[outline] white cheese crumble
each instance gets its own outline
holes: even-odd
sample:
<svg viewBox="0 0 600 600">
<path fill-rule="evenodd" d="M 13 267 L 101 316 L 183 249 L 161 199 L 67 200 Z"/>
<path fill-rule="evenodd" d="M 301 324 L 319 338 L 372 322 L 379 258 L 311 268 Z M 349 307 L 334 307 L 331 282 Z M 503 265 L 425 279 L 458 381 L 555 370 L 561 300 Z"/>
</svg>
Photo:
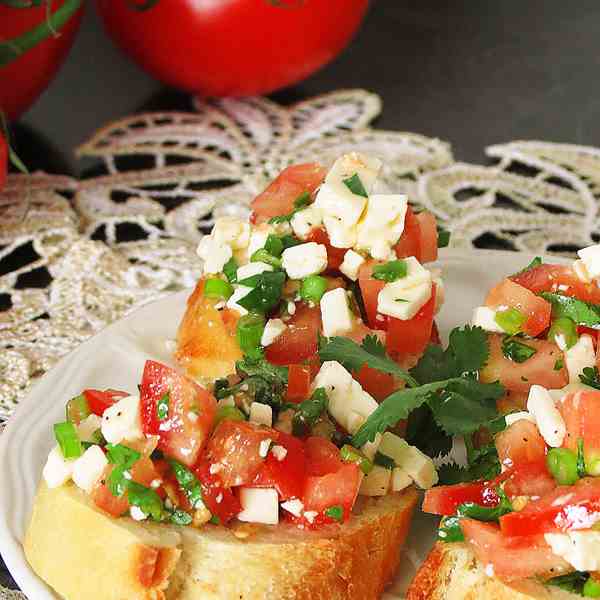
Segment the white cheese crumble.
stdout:
<svg viewBox="0 0 600 600">
<path fill-rule="evenodd" d="M 520 411 L 505 415 L 505 420 L 507 428 L 514 423 L 520 420 L 526 420 L 531 422 L 536 423 L 535 417 L 527 411 Z"/>
<path fill-rule="evenodd" d="M 88 493 L 91 493 L 95 485 L 101 477 L 108 463 L 108 461 L 102 449 L 97 445 L 92 445 L 78 458 L 74 462 L 72 466 L 72 479 L 77 486 Z"/>
<path fill-rule="evenodd" d="M 325 293 L 320 300 L 320 306 L 322 319 L 323 335 L 327 337 L 341 335 L 350 331 L 353 326 L 353 319 L 346 291 L 342 288 L 336 288 Z"/>
<path fill-rule="evenodd" d="M 582 249 L 577 252 L 578 255 L 586 269 L 588 276 L 593 279 L 600 277 L 600 244 L 596 244 Z"/>
<path fill-rule="evenodd" d="M 324 245 L 313 242 L 309 242 L 285 249 L 282 254 L 282 267 L 291 279 L 301 279 L 320 273 L 326 269 L 327 265 L 327 251 Z"/>
<path fill-rule="evenodd" d="M 138 395 L 132 395 L 121 399 L 117 402 L 105 410 L 102 417 L 102 425 L 101 429 L 103 437 L 111 444 L 117 444 L 125 440 L 136 440 L 143 436 L 140 417 L 140 400 Z"/>
<path fill-rule="evenodd" d="M 527 408 L 529 412 L 534 418 L 541 435 L 546 443 L 551 447 L 561 447 L 566 433 L 566 426 L 561 414 L 556 407 L 552 397 L 545 388 L 539 385 L 532 385 L 530 389 L 527 404 Z"/>
<path fill-rule="evenodd" d="M 281 508 L 286 511 L 299 518 L 301 517 L 304 506 L 302 502 L 298 499 L 292 499 L 281 503 Z"/>
<path fill-rule="evenodd" d="M 287 455 L 287 451 L 288 452 L 286 448 L 280 445 L 274 445 L 271 450 L 271 452 L 275 458 L 279 461 L 283 461 Z"/>
<path fill-rule="evenodd" d="M 302 240 L 305 240 L 313 229 L 319 227 L 322 223 L 322 217 L 320 209 L 313 205 L 295 213 L 292 218 L 290 224 L 295 235 Z"/>
<path fill-rule="evenodd" d="M 593 341 L 590 335 L 584 333 L 573 346 L 564 352 L 565 365 L 569 374 L 569 383 L 575 383 L 580 381 L 579 376 L 583 373 L 583 369 L 587 367 L 594 367 L 596 363 L 596 356 Z"/>
<path fill-rule="evenodd" d="M 142 521 L 146 519 L 147 515 L 137 506 L 131 506 L 129 511 L 130 513 L 131 518 L 135 520 L 136 521 Z"/>
<path fill-rule="evenodd" d="M 287 326 L 282 319 L 277 318 L 275 319 L 269 319 L 266 324 L 261 338 L 261 345 L 265 347 L 270 345 L 286 330 Z"/>
<path fill-rule="evenodd" d="M 50 452 L 48 456 L 47 461 L 43 469 L 43 476 L 46 483 L 49 488 L 55 488 L 61 486 L 70 480 L 73 468 L 73 460 L 66 460 L 63 455 L 59 447 L 60 446 L 55 446 Z"/>
<path fill-rule="evenodd" d="M 249 415 L 249 421 L 260 425 L 264 425 L 268 427 L 272 427 L 272 422 L 273 416 L 272 407 L 266 404 L 257 402 L 252 402 L 250 406 Z"/>
<path fill-rule="evenodd" d="M 252 291 L 251 287 L 239 285 L 234 285 L 234 289 L 233 293 L 227 301 L 226 305 L 229 309 L 237 311 L 241 316 L 248 314 L 248 312 L 245 308 L 238 304 L 238 301 L 242 299 Z"/>
<path fill-rule="evenodd" d="M 261 441 L 259 447 L 259 456 L 265 459 L 268 454 L 272 441 L 270 438 L 268 438 Z"/>
<path fill-rule="evenodd" d="M 600 569 L 600 532 L 587 530 L 588 531 L 571 531 L 567 533 L 548 533 L 543 536 L 552 549 L 553 553 L 563 558 L 577 570 L 582 571 L 596 571 Z"/>
<path fill-rule="evenodd" d="M 342 262 L 339 268 L 339 270 L 351 280 L 356 281 L 360 267 L 364 264 L 365 260 L 363 256 L 352 250 L 348 250 L 345 254 Z"/>
<path fill-rule="evenodd" d="M 204 275 L 211 274 L 217 274 L 222 272 L 224 265 L 232 258 L 233 254 L 232 248 L 228 244 L 218 241 L 212 235 L 203 237 L 198 244 L 197 251 L 198 256 L 204 261 L 203 268 Z"/>
<path fill-rule="evenodd" d="M 278 494 L 275 489 L 265 488 L 260 488 L 242 487 L 239 491 L 239 500 L 243 510 L 236 516 L 240 521 L 251 522 L 275 525 L 279 523 L 279 511 Z"/>
<path fill-rule="evenodd" d="M 256 262 L 251 262 L 238 268 L 236 274 L 238 282 L 239 281 L 258 275 L 264 272 L 273 271 L 273 267 L 271 265 L 258 261 Z"/>
<path fill-rule="evenodd" d="M 499 333 L 504 333 L 504 331 L 495 320 L 497 310 L 485 306 L 475 307 L 471 320 L 471 324 L 474 326 L 478 326 L 485 330 L 485 331 Z"/>
</svg>

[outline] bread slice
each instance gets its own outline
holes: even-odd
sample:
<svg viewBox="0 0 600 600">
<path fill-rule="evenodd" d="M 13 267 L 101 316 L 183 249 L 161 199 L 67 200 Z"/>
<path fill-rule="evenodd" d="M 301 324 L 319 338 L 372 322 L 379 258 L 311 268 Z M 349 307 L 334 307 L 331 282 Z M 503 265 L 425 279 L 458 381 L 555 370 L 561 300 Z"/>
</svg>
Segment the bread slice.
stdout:
<svg viewBox="0 0 600 600">
<path fill-rule="evenodd" d="M 508 584 L 495 577 L 489 576 L 468 545 L 464 543 L 447 543 L 437 542 L 419 569 L 408 590 L 406 600 L 576 600 L 582 597 L 551 586 L 546 586 L 532 579 Z"/>
<path fill-rule="evenodd" d="M 379 498 L 359 498 L 356 515 L 345 525 L 327 527 L 315 532 L 303 531 L 292 525 L 264 526 L 244 540 L 235 531 L 212 525 L 199 529 L 134 521 L 128 518 L 114 519 L 95 508 L 87 496 L 72 484 L 50 490 L 42 483 L 36 497 L 33 513 L 24 544 L 26 557 L 35 572 L 67 600 L 248 600 L 268 598 L 272 600 L 366 600 L 378 598 L 395 573 L 418 495 L 413 488 Z"/>
</svg>

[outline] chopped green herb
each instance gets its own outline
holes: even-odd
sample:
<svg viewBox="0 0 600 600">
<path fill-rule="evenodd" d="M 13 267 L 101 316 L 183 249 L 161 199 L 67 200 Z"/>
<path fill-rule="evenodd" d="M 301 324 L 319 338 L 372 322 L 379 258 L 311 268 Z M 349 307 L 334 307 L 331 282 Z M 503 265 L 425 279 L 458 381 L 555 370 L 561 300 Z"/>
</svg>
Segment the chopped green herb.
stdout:
<svg viewBox="0 0 600 600">
<path fill-rule="evenodd" d="M 586 468 L 585 458 L 584 451 L 584 441 L 581 437 L 577 441 L 577 451 L 576 466 L 577 474 L 581 477 L 585 477 L 587 469 Z"/>
<path fill-rule="evenodd" d="M 597 367 L 585 367 L 582 372 L 579 376 L 580 381 L 584 384 L 593 388 L 600 389 L 600 374 Z"/>
<path fill-rule="evenodd" d="M 353 194 L 361 196 L 366 198 L 368 195 L 358 174 L 354 173 L 351 177 L 342 180 L 346 186 Z"/>
<path fill-rule="evenodd" d="M 216 525 L 220 525 L 221 523 L 221 521 L 218 516 L 217 516 L 213 514 L 210 519 L 209 522 L 212 524 Z"/>
<path fill-rule="evenodd" d="M 438 470 L 439 479 L 441 484 L 450 485 L 478 480 L 492 480 L 500 474 L 501 468 L 497 451 L 495 445 L 491 443 L 475 449 L 472 440 L 472 436 L 465 436 L 465 443 L 467 447 L 467 457 L 468 467 L 464 468 L 454 464 L 450 464 L 442 465 Z"/>
<path fill-rule="evenodd" d="M 292 235 L 288 234 L 284 235 L 279 237 L 281 238 L 279 238 L 283 245 L 283 250 L 303 243 L 302 241 Z"/>
<path fill-rule="evenodd" d="M 497 311 L 494 318 L 495 321 L 502 329 L 504 331 L 510 335 L 514 335 L 520 331 L 527 319 L 525 315 L 515 308 L 509 308 L 505 310 Z"/>
<path fill-rule="evenodd" d="M 304 401 L 297 405 L 297 410 L 292 419 L 292 430 L 294 435 L 301 437 L 307 434 L 322 414 L 327 410 L 328 402 L 328 398 L 324 388 L 317 388 L 313 393 L 309 399 Z"/>
<path fill-rule="evenodd" d="M 164 518 L 164 508 L 162 500 L 155 490 L 152 489 L 130 480 L 127 484 L 128 501 L 131 506 L 136 506 L 146 515 L 156 521 L 162 521 Z"/>
<path fill-rule="evenodd" d="M 564 363 L 563 359 L 557 359 L 554 364 L 553 370 L 558 371 L 563 369 L 564 367 Z"/>
<path fill-rule="evenodd" d="M 171 522 L 174 524 L 183 526 L 191 524 L 193 520 L 190 514 L 182 510 L 176 509 L 171 513 L 170 518 Z"/>
<path fill-rule="evenodd" d="M 552 316 L 554 319 L 563 318 L 569 318 L 577 324 L 593 328 L 600 328 L 600 305 L 591 304 L 575 298 L 554 293 L 542 292 L 539 295 L 552 304 Z"/>
<path fill-rule="evenodd" d="M 257 250 L 252 254 L 251 258 L 251 262 L 261 262 L 271 266 L 277 269 L 280 269 L 283 261 L 279 258 L 269 253 L 265 248 L 262 248 Z"/>
<path fill-rule="evenodd" d="M 578 339 L 577 327 L 574 321 L 569 318 L 563 317 L 561 318 L 554 319 L 548 332 L 547 339 L 558 345 L 561 349 L 564 348 L 569 349 L 577 343 Z"/>
<path fill-rule="evenodd" d="M 377 451 L 374 457 L 374 462 L 375 464 L 387 469 L 390 470 L 394 469 L 396 465 L 394 459 L 381 452 Z"/>
<path fill-rule="evenodd" d="M 238 265 L 235 258 L 231 257 L 225 264 L 223 268 L 223 272 L 230 283 L 237 283 L 237 273 Z"/>
<path fill-rule="evenodd" d="M 262 355 L 261 341 L 265 326 L 265 317 L 261 314 L 251 312 L 239 318 L 237 325 L 237 339 L 241 349 L 244 354 L 253 358 L 260 358 Z"/>
<path fill-rule="evenodd" d="M 514 274 L 516 275 L 513 276 L 516 276 L 524 273 L 537 267 L 542 265 L 543 263 L 542 259 L 538 256 L 533 259 L 532 260 L 527 266 L 520 271 Z"/>
<path fill-rule="evenodd" d="M 489 522 L 498 521 L 499 517 L 514 511 L 511 502 L 501 488 L 497 488 L 496 492 L 501 500 L 496 507 L 485 507 L 472 502 L 468 502 L 461 504 L 457 507 L 457 516 L 461 517 L 465 517 L 481 521 Z"/>
<path fill-rule="evenodd" d="M 159 421 L 163 421 L 167 418 L 169 410 L 169 406 L 170 396 L 168 391 L 158 400 L 156 409 L 157 411 L 157 417 Z"/>
<path fill-rule="evenodd" d="M 465 541 L 464 535 L 460 526 L 460 517 L 454 516 L 446 516 L 441 519 L 438 531 L 438 540 L 446 543 L 461 542 Z"/>
<path fill-rule="evenodd" d="M 368 474 L 373 468 L 373 463 L 359 450 L 348 444 L 344 444 L 340 450 L 340 456 L 343 461 L 349 463 L 356 463 L 364 474 Z"/>
<path fill-rule="evenodd" d="M 316 304 L 319 303 L 322 297 L 327 290 L 328 282 L 326 278 L 318 275 L 310 275 L 302 281 L 299 293 L 301 298 Z"/>
<path fill-rule="evenodd" d="M 280 257 L 284 249 L 284 244 L 281 238 L 273 234 L 269 234 L 266 241 L 264 246 L 264 250 L 274 257 Z"/>
<path fill-rule="evenodd" d="M 449 246 L 451 236 L 451 232 L 442 227 L 442 226 L 437 225 L 437 244 L 438 248 L 443 248 Z"/>
<path fill-rule="evenodd" d="M 590 576 L 586 573 L 577 571 L 546 580 L 545 584 L 555 586 L 565 591 L 581 595 L 583 594 L 584 586 Z"/>
<path fill-rule="evenodd" d="M 363 338 L 361 346 L 364 350 L 376 356 L 385 358 L 386 354 L 385 347 L 377 335 L 371 334 L 373 335 L 368 335 Z"/>
<path fill-rule="evenodd" d="M 342 521 L 344 512 L 342 507 L 338 505 L 325 509 L 325 515 L 337 521 Z"/>
<path fill-rule="evenodd" d="M 205 297 L 226 300 L 230 298 L 233 293 L 233 287 L 230 283 L 219 278 L 210 278 L 205 280 L 203 293 Z"/>
<path fill-rule="evenodd" d="M 372 277 L 375 279 L 382 280 L 386 282 L 393 282 L 399 279 L 406 277 L 407 273 L 407 265 L 405 260 L 393 260 L 383 264 L 377 265 L 373 268 Z"/>
<path fill-rule="evenodd" d="M 502 341 L 502 352 L 505 357 L 517 363 L 522 363 L 534 356 L 538 352 L 535 348 L 517 340 L 516 338 L 508 337 Z"/>
<path fill-rule="evenodd" d="M 69 400 L 66 406 L 66 420 L 74 424 L 78 425 L 91 414 L 91 412 L 85 395 L 82 394 Z"/>
<path fill-rule="evenodd" d="M 203 507 L 202 496 L 202 492 L 200 483 L 193 473 L 184 465 L 170 458 L 169 463 L 181 488 L 184 492 L 191 506 L 196 509 Z"/>
<path fill-rule="evenodd" d="M 242 285 L 246 285 L 254 288 L 247 295 L 238 300 L 238 304 L 250 312 L 255 311 L 265 313 L 276 307 L 279 303 L 281 298 L 286 277 L 282 271 L 276 271 L 272 272 L 265 272 L 245 279 L 239 282 Z"/>
<path fill-rule="evenodd" d="M 294 202 L 294 209 L 289 213 L 284 215 L 280 215 L 272 218 L 267 221 L 271 224 L 279 224 L 283 223 L 290 222 L 294 215 L 299 211 L 305 208 L 309 205 L 311 200 L 311 196 L 309 192 L 304 192 L 299 196 L 298 196 Z"/>
<path fill-rule="evenodd" d="M 118 497 L 122 496 L 128 488 L 128 483 L 131 477 L 131 473 L 129 471 L 133 466 L 141 457 L 140 453 L 128 447 L 121 444 L 108 444 L 106 447 L 108 460 L 114 467 L 107 480 L 107 485 L 112 494 Z"/>
<path fill-rule="evenodd" d="M 58 444 L 62 454 L 65 459 L 74 459 L 80 457 L 83 453 L 83 447 L 79 438 L 75 425 L 72 422 L 67 421 L 55 424 L 53 427 L 55 438 Z"/>
</svg>

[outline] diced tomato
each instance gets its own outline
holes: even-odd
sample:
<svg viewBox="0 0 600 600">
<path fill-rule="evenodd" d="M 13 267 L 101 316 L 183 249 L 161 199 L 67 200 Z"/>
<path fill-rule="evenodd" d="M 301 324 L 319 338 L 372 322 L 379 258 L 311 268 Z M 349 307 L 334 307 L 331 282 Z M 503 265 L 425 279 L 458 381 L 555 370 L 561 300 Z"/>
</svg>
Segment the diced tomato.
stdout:
<svg viewBox="0 0 600 600">
<path fill-rule="evenodd" d="M 311 476 L 319 476 L 331 473 L 337 472 L 344 464 L 340 457 L 340 451 L 333 443 L 322 437 L 312 436 L 305 439 L 305 444 L 307 464 L 307 473 Z"/>
<path fill-rule="evenodd" d="M 419 261 L 422 263 L 432 262 L 438 259 L 438 237 L 436 220 L 434 215 L 427 211 L 422 211 L 415 216 L 420 228 Z"/>
<path fill-rule="evenodd" d="M 129 509 L 129 504 L 126 491 L 121 497 L 114 496 L 105 482 L 115 466 L 108 465 L 101 479 L 92 490 L 91 496 L 96 506 L 115 517 L 120 516 Z M 154 466 L 151 460 L 147 457 L 142 457 L 135 463 L 131 469 L 132 480 L 144 486 L 149 486 L 151 481 L 160 477 L 159 473 Z"/>
<path fill-rule="evenodd" d="M 110 389 L 105 390 L 87 389 L 82 392 L 86 399 L 89 408 L 92 413 L 98 416 L 102 416 L 105 410 L 114 404 L 120 399 L 129 396 L 129 393 L 122 391 Z"/>
<path fill-rule="evenodd" d="M 371 368 L 364 364 L 359 371 L 353 372 L 353 376 L 361 385 L 363 389 L 377 400 L 381 401 L 399 388 L 393 375 L 382 372 L 376 369 Z"/>
<path fill-rule="evenodd" d="M 388 317 L 380 314 L 377 309 L 378 305 L 378 295 L 385 285 L 386 282 L 371 278 L 359 278 L 359 284 L 369 326 L 373 329 L 386 330 L 388 325 Z"/>
<path fill-rule="evenodd" d="M 536 425 L 530 421 L 522 419 L 515 422 L 503 431 L 497 434 L 495 438 L 495 443 L 498 453 L 500 463 L 509 468 L 515 465 L 526 463 L 544 463 L 546 454 L 546 444 L 539 431 Z"/>
<path fill-rule="evenodd" d="M 8 146 L 5 138 L 1 132 L 0 134 L 0 189 L 5 185 L 7 177 L 8 165 Z"/>
<path fill-rule="evenodd" d="M 531 501 L 520 511 L 507 514 L 500 518 L 500 525 L 503 533 L 508 536 L 524 536 L 551 532 L 590 528 L 600 520 L 600 479 L 588 478 L 579 481 L 575 486 L 559 486 L 551 493 L 538 500 Z"/>
<path fill-rule="evenodd" d="M 423 503 L 422 510 L 428 513 L 440 515 L 455 515 L 458 506 L 466 502 L 472 502 L 479 505 L 490 507 L 497 506 L 499 499 L 493 485 L 487 482 L 475 482 L 471 483 L 462 483 L 454 485 L 438 486 L 430 489 L 426 491 Z"/>
<path fill-rule="evenodd" d="M 190 379 L 167 366 L 149 359 L 145 365 L 140 391 L 143 433 L 161 436 L 157 447 L 166 454 L 188 466 L 195 464 L 210 434 L 216 412 L 216 400 L 210 393 Z M 168 411 L 166 417 L 160 419 L 158 413 L 158 404 L 166 395 L 168 399 Z"/>
<path fill-rule="evenodd" d="M 226 524 L 241 511 L 241 504 L 231 488 L 224 486 L 220 474 L 215 473 L 211 473 L 210 464 L 208 461 L 203 461 L 195 470 L 196 476 L 200 482 L 201 486 L 203 502 L 213 515 L 217 517 L 221 524 Z"/>
<path fill-rule="evenodd" d="M 548 389 L 556 389 L 564 387 L 568 382 L 568 373 L 564 365 L 563 354 L 555 344 L 546 340 L 528 339 L 522 342 L 536 350 L 536 354 L 522 363 L 515 362 L 504 356 L 502 350 L 502 336 L 497 334 L 489 334 L 490 355 L 487 363 L 480 373 L 480 380 L 487 383 L 498 381 L 509 391 L 527 393 L 532 384 L 542 385 Z"/>
<path fill-rule="evenodd" d="M 566 562 L 558 556 L 554 555 L 542 536 L 506 537 L 496 525 L 469 519 L 461 519 L 461 527 L 467 541 L 471 546 L 480 563 L 484 565 L 492 564 L 495 576 L 506 581 L 538 576 L 545 577 L 555 576 L 571 570 Z"/>
<path fill-rule="evenodd" d="M 589 302 L 596 304 L 600 304 L 600 289 L 594 282 L 586 283 L 580 280 L 574 271 L 570 266 L 554 264 L 544 264 L 515 275 L 510 278 L 513 281 L 537 294 L 542 291 L 549 292 L 557 292 L 563 295 L 574 297 Z"/>
<path fill-rule="evenodd" d="M 566 425 L 567 431 L 563 445 L 576 453 L 578 449 L 578 440 L 583 439 L 584 456 L 586 465 L 594 474 L 600 474 L 600 426 L 600 391 L 590 391 L 586 390 L 572 393 L 565 397 L 559 407 Z"/>
<path fill-rule="evenodd" d="M 306 479 L 303 498 L 304 510 L 320 512 L 334 506 L 341 506 L 344 512 L 343 521 L 348 519 L 356 498 L 360 484 L 360 474 L 358 465 L 354 463 L 345 464 L 335 472 L 319 476 L 310 476 Z"/>
<path fill-rule="evenodd" d="M 505 279 L 489 291 L 485 302 L 486 306 L 493 308 L 497 308 L 501 306 L 505 306 L 519 310 L 527 319 L 522 328 L 523 332 L 533 337 L 537 336 L 550 326 L 551 304 L 525 287 L 516 283 L 510 279 Z"/>
<path fill-rule="evenodd" d="M 339 267 L 343 261 L 344 256 L 347 251 L 347 248 L 337 248 L 332 246 L 327 232 L 321 228 L 317 228 L 310 232 L 309 236 L 307 238 L 307 242 L 313 242 L 324 245 L 326 246 L 328 259 L 328 271 L 334 271 L 339 269 Z"/>
<path fill-rule="evenodd" d="M 316 356 L 318 348 L 318 337 L 321 327 L 321 318 L 319 306 L 311 307 L 303 303 L 296 303 L 296 312 L 287 323 L 288 327 L 275 341 L 266 348 L 265 355 L 269 362 L 279 365 L 288 365 L 302 363 Z"/>
<path fill-rule="evenodd" d="M 405 223 L 403 232 L 399 240 L 394 249 L 398 258 L 402 258 L 414 256 L 421 262 L 421 231 L 420 222 L 409 205 L 405 218 Z"/>
<path fill-rule="evenodd" d="M 503 487 L 504 491 L 509 498 L 513 498 L 517 496 L 535 496 L 540 497 L 552 492 L 557 486 L 556 481 L 548 471 L 545 460 L 527 463 L 520 463 L 501 475 L 505 484 Z"/>
<path fill-rule="evenodd" d="M 287 452 L 283 460 L 279 460 L 271 451 L 252 483 L 252 487 L 272 487 L 277 489 L 281 501 L 302 497 L 306 475 L 307 460 L 304 443 L 296 437 L 280 432 L 278 437 L 277 444 L 283 447 Z"/>
<path fill-rule="evenodd" d="M 225 487 L 238 486 L 251 483 L 265 461 L 266 455 L 261 456 L 261 443 L 267 440 L 276 442 L 279 434 L 276 430 L 265 428 L 246 421 L 236 421 L 225 419 L 218 424 L 213 435 L 209 441 L 206 451 L 206 459 L 210 465 L 216 465 L 220 479 Z"/>
<path fill-rule="evenodd" d="M 301 402 L 309 397 L 312 377 L 311 376 L 311 368 L 309 365 L 297 364 L 290 364 L 288 370 L 288 383 L 286 393 L 286 399 L 290 402 L 297 403 Z"/>
<path fill-rule="evenodd" d="M 313 195 L 318 187 L 322 182 L 326 174 L 326 169 L 317 163 L 307 163 L 290 166 L 284 169 L 270 185 L 251 202 L 252 211 L 251 222 L 258 224 L 267 221 L 273 217 L 290 213 L 294 208 L 294 201 L 305 192 Z"/>
<path fill-rule="evenodd" d="M 413 318 L 405 320 L 389 317 L 386 340 L 386 350 L 394 359 L 411 354 L 415 354 L 420 355 L 428 344 L 431 336 L 435 305 L 436 285 L 432 283 L 431 297 Z"/>
</svg>

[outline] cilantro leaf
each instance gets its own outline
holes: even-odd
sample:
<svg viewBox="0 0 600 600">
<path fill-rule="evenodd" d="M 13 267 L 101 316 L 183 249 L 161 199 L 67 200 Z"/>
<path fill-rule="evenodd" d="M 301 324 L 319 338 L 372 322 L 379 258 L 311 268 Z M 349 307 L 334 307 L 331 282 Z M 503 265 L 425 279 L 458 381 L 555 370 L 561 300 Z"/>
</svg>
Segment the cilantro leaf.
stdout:
<svg viewBox="0 0 600 600">
<path fill-rule="evenodd" d="M 330 338 L 324 338 L 320 345 L 319 354 L 321 361 L 336 361 L 340 363 L 349 371 L 357 371 L 361 369 L 364 364 L 377 370 L 394 375 L 406 381 L 407 385 L 414 387 L 418 386 L 418 383 L 410 374 L 391 359 L 381 355 L 381 350 L 377 347 L 377 354 L 372 353 L 374 342 L 367 342 L 369 349 L 366 348 L 347 338 L 335 336 Z"/>
<path fill-rule="evenodd" d="M 432 458 L 436 458 L 448 453 L 452 447 L 452 438 L 446 434 L 436 421 L 430 408 L 425 404 L 411 412 L 408 418 L 405 438 L 408 443 L 417 447 L 423 452 Z"/>
<path fill-rule="evenodd" d="M 506 337 L 503 341 L 501 346 L 503 355 L 514 362 L 518 363 L 522 363 L 534 356 L 538 352 L 535 348 L 519 341 L 512 337 Z"/>
<path fill-rule="evenodd" d="M 463 329 L 455 328 L 450 334 L 448 347 L 445 351 L 437 345 L 429 345 L 416 366 L 411 370 L 411 374 L 421 383 L 427 383 L 460 376 L 465 373 L 479 371 L 485 364 L 489 356 L 489 345 L 486 334 L 482 328 L 478 327 L 465 326 Z"/>
<path fill-rule="evenodd" d="M 376 356 L 385 357 L 386 355 L 385 348 L 383 344 L 379 338 L 375 335 L 367 335 L 363 340 L 361 346 L 365 350 L 370 353 Z"/>
<path fill-rule="evenodd" d="M 552 304 L 552 316 L 554 319 L 559 318 L 569 318 L 579 325 L 600 329 L 600 305 L 593 304 L 574 298 L 554 293 L 542 292 L 539 295 Z"/>
<path fill-rule="evenodd" d="M 537 256 L 525 267 L 521 270 L 514 274 L 513 277 L 520 275 L 539 266 L 543 265 L 543 261 L 541 257 Z"/>
<path fill-rule="evenodd" d="M 501 468 L 496 448 L 493 443 L 485 445 L 480 448 L 472 448 L 469 438 L 465 438 L 468 448 L 468 467 L 465 468 L 455 464 L 445 464 L 438 468 L 438 475 L 441 484 L 450 485 L 478 480 L 490 481 L 500 474 Z"/>
<path fill-rule="evenodd" d="M 295 214 L 309 205 L 311 200 L 311 196 L 309 192 L 304 192 L 298 196 L 294 202 L 294 208 L 291 212 L 284 215 L 280 215 L 270 218 L 268 222 L 270 224 L 279 224 L 283 223 L 290 222 Z"/>
<path fill-rule="evenodd" d="M 579 376 L 580 381 L 584 384 L 597 389 L 600 389 L 600 374 L 597 367 L 585 367 L 582 372 Z"/>
</svg>

